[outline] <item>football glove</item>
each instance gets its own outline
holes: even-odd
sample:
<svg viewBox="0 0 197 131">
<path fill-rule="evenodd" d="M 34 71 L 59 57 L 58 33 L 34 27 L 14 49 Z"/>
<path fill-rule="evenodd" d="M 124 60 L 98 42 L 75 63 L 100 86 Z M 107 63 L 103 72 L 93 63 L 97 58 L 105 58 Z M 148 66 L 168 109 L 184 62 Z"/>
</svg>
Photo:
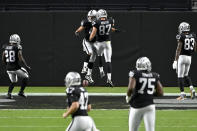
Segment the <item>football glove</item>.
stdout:
<svg viewBox="0 0 197 131">
<path fill-rule="evenodd" d="M 174 68 L 172 69 L 177 69 L 177 61 L 174 61 L 172 67 Z"/>
<path fill-rule="evenodd" d="M 126 96 L 126 103 L 129 103 L 130 99 L 131 101 L 131 96 Z"/>
</svg>

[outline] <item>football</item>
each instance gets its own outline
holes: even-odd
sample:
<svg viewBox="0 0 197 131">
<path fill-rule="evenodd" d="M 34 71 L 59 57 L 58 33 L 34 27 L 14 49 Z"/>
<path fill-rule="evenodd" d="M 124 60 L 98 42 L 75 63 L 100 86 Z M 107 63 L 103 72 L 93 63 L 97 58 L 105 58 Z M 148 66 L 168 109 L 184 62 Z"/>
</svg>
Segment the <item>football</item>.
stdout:
<svg viewBox="0 0 197 131">
<path fill-rule="evenodd" d="M 88 80 L 83 80 L 82 85 L 84 86 L 82 87 L 87 87 L 89 83 Z"/>
</svg>

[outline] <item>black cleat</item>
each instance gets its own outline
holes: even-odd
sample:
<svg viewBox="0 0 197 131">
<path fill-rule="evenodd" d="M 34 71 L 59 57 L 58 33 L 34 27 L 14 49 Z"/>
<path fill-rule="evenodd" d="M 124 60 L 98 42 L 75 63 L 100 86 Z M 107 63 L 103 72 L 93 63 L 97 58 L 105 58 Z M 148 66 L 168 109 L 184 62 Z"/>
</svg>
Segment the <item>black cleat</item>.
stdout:
<svg viewBox="0 0 197 131">
<path fill-rule="evenodd" d="M 107 80 L 107 82 L 108 86 L 113 88 L 114 86 L 112 81 L 111 80 Z"/>
<path fill-rule="evenodd" d="M 11 93 L 9 93 L 6 95 L 6 99 L 13 99 L 13 95 L 12 97 Z"/>
<path fill-rule="evenodd" d="M 24 98 L 28 98 L 27 97 L 24 93 L 18 93 L 18 96 L 20 96 Z"/>
</svg>

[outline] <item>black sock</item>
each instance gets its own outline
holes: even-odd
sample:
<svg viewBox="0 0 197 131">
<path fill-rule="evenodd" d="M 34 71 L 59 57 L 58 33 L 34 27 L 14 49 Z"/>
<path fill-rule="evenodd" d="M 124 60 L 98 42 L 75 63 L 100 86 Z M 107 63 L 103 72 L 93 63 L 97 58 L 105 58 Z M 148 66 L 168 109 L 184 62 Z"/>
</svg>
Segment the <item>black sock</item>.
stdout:
<svg viewBox="0 0 197 131">
<path fill-rule="evenodd" d="M 190 77 L 189 76 L 185 76 L 184 78 L 185 80 L 185 84 L 186 82 L 187 86 L 192 86 L 192 82 Z"/>
<path fill-rule="evenodd" d="M 94 63 L 93 62 L 89 62 L 88 64 L 88 68 L 90 69 L 94 69 L 93 68 Z"/>
<path fill-rule="evenodd" d="M 86 55 L 85 59 L 85 63 L 86 61 L 88 63 L 90 59 L 90 55 Z"/>
<path fill-rule="evenodd" d="M 103 67 L 103 65 L 102 56 L 98 56 L 99 62 L 99 67 Z"/>
<path fill-rule="evenodd" d="M 106 65 L 107 63 L 107 73 L 112 73 L 112 66 L 111 62 L 107 62 Z"/>
<path fill-rule="evenodd" d="M 14 88 L 15 84 L 16 83 L 10 83 L 8 91 L 8 94 L 11 94 Z"/>
<path fill-rule="evenodd" d="M 184 92 L 184 78 L 178 78 L 178 84 L 180 88 L 180 91 L 183 92 Z"/>
<path fill-rule="evenodd" d="M 24 93 L 24 91 L 26 87 L 28 82 L 28 78 L 24 78 L 22 81 L 21 88 L 19 92 L 20 93 Z"/>
</svg>

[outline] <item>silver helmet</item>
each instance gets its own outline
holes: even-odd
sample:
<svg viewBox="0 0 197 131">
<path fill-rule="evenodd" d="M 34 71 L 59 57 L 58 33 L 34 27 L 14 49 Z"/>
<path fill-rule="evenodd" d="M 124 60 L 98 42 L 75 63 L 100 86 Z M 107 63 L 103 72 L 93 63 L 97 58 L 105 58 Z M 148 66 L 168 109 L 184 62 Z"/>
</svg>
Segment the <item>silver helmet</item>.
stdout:
<svg viewBox="0 0 197 131">
<path fill-rule="evenodd" d="M 138 58 L 136 62 L 136 66 L 137 70 L 144 70 L 151 71 L 152 68 L 150 60 L 146 57 L 142 57 Z"/>
<path fill-rule="evenodd" d="M 97 19 L 105 17 L 103 18 L 107 18 L 107 14 L 106 10 L 102 9 L 99 9 L 97 13 Z"/>
<path fill-rule="evenodd" d="M 67 74 L 64 80 L 65 82 L 66 87 L 69 88 L 70 86 L 74 86 L 82 84 L 81 83 L 81 77 L 79 73 L 75 72 L 71 72 L 67 73 Z"/>
<path fill-rule="evenodd" d="M 182 32 L 186 32 L 190 31 L 190 27 L 189 23 L 185 22 L 184 22 L 180 23 L 180 24 L 178 28 L 178 31 L 181 35 Z"/>
<path fill-rule="evenodd" d="M 91 22 L 95 20 L 96 20 L 97 15 L 97 11 L 95 10 L 90 10 L 87 15 L 87 18 L 89 22 Z"/>
<path fill-rule="evenodd" d="M 17 34 L 13 34 L 10 36 L 9 43 L 14 44 L 12 43 L 20 44 L 21 42 L 20 36 Z"/>
</svg>

